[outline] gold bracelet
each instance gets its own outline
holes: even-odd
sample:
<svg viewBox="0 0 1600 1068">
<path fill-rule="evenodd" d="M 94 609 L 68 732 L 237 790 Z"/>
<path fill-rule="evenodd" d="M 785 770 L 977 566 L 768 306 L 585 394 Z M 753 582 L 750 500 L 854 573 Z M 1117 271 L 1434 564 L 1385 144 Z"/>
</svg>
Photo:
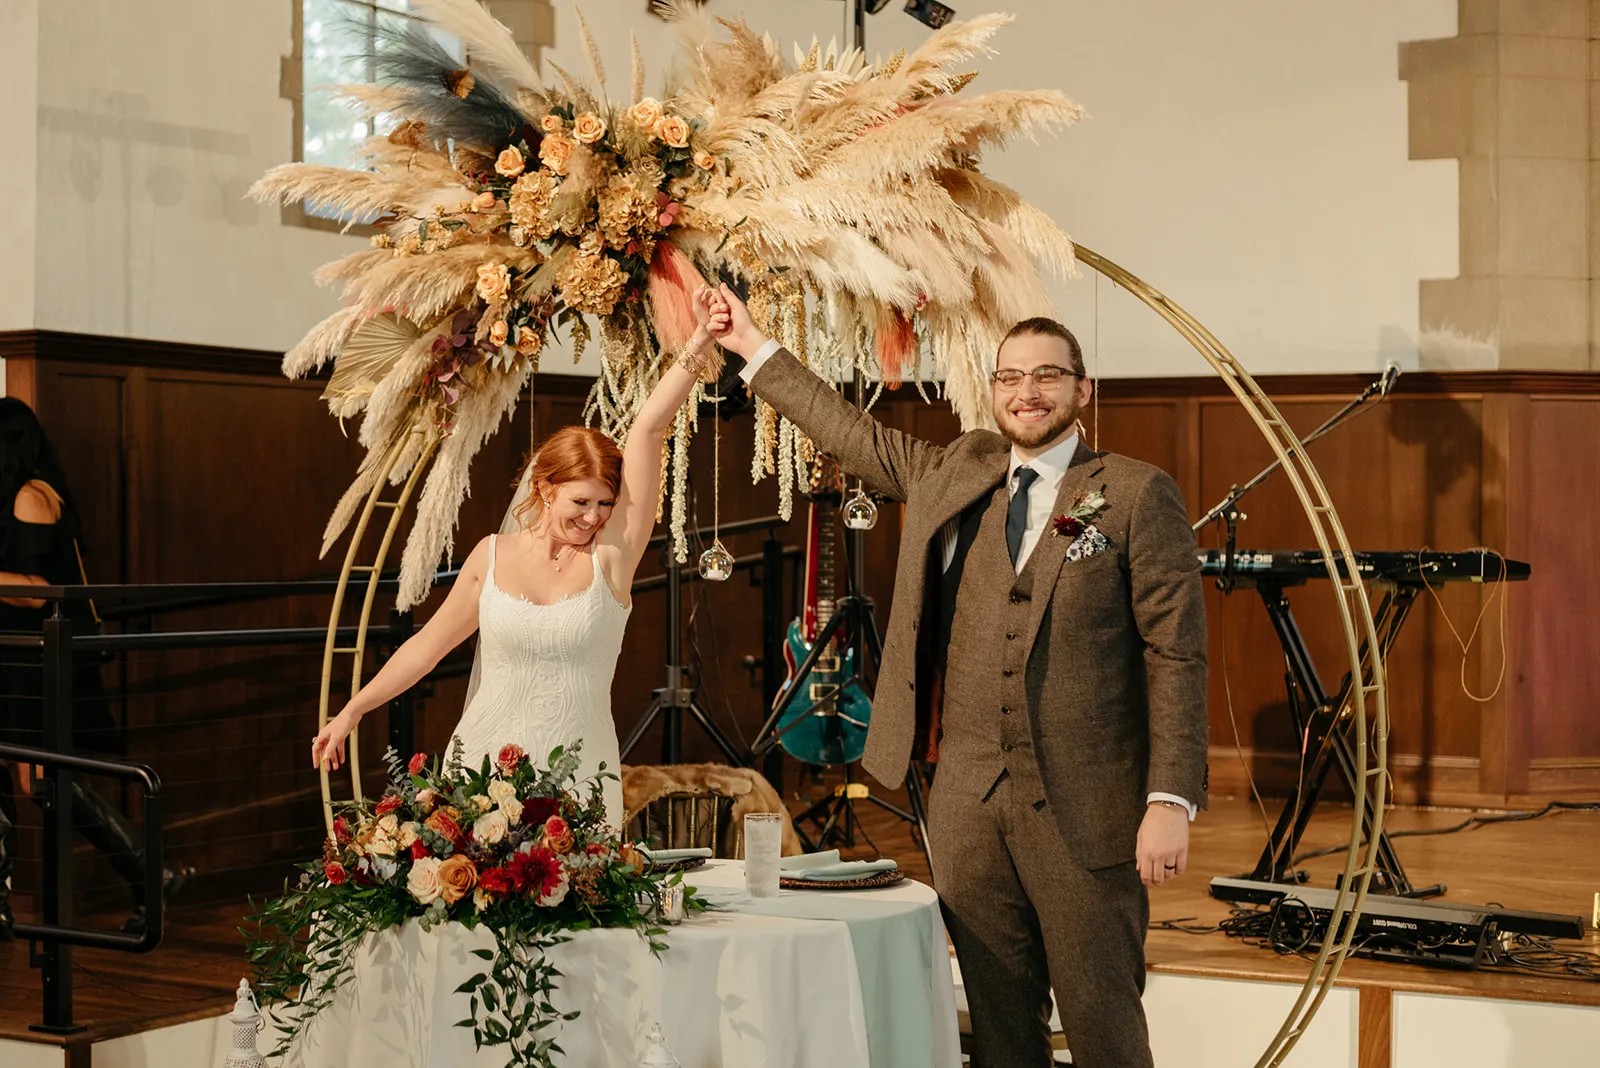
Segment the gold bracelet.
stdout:
<svg viewBox="0 0 1600 1068">
<path fill-rule="evenodd" d="M 706 383 L 714 382 L 721 373 L 724 362 L 719 347 L 713 343 L 710 351 L 698 350 L 687 344 L 678 353 L 676 361 L 697 378 Z"/>
</svg>

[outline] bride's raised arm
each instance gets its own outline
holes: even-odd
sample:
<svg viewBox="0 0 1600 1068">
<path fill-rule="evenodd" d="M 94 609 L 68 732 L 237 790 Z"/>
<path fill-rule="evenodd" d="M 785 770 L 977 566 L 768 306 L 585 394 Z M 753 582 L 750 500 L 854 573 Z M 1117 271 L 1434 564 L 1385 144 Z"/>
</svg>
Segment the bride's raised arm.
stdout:
<svg viewBox="0 0 1600 1068">
<path fill-rule="evenodd" d="M 725 328 L 726 308 L 709 299 L 709 291 L 702 288 L 694 300 L 699 325 L 685 349 L 674 359 L 640 409 L 627 438 L 623 454 L 621 481 L 613 514 L 601 533 L 601 543 L 618 549 L 620 574 L 614 576 L 618 590 L 627 590 L 654 529 L 664 443 L 671 432 L 678 412 L 687 400 L 697 380 L 713 381 L 722 363 L 712 333 Z"/>
</svg>

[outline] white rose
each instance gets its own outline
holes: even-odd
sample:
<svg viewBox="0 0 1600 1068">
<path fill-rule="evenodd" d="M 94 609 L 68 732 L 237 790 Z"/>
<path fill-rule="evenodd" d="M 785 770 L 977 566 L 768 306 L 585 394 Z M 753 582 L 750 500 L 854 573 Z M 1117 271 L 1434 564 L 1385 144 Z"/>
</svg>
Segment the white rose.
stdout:
<svg viewBox="0 0 1600 1068">
<path fill-rule="evenodd" d="M 397 850 L 396 839 L 392 836 L 379 832 L 373 835 L 367 846 L 367 852 L 374 857 L 393 857 Z"/>
<path fill-rule="evenodd" d="M 503 840 L 508 830 L 508 821 L 503 811 L 493 811 L 477 820 L 473 825 L 472 837 L 485 845 L 495 845 Z"/>
<path fill-rule="evenodd" d="M 439 876 L 440 860 L 432 857 L 425 857 L 414 862 L 407 881 L 407 889 L 420 904 L 428 905 L 440 899 L 442 888 Z"/>
<path fill-rule="evenodd" d="M 489 796 L 481 795 L 472 795 L 471 803 L 479 814 L 487 813 L 495 807 Z"/>
<path fill-rule="evenodd" d="M 399 827 L 398 819 L 392 812 L 380 818 L 377 823 L 377 832 L 391 838 L 398 835 Z"/>
<path fill-rule="evenodd" d="M 520 822 L 522 803 L 513 784 L 504 780 L 497 779 L 490 782 L 488 789 L 489 796 L 499 807 L 500 812 L 505 816 L 508 823 L 513 825 Z"/>
<path fill-rule="evenodd" d="M 413 821 L 409 821 L 399 826 L 397 841 L 400 848 L 409 850 L 419 836 L 420 825 Z"/>
</svg>

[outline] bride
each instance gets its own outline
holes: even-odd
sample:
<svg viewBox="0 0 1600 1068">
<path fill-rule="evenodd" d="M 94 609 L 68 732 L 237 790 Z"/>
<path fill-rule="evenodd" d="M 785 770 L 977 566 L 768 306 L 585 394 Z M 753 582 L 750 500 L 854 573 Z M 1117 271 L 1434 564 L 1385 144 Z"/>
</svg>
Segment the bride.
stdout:
<svg viewBox="0 0 1600 1068">
<path fill-rule="evenodd" d="M 710 335 L 726 326 L 699 293 L 694 303 L 701 323 L 681 358 L 674 361 L 641 407 L 623 450 L 598 430 L 570 425 L 552 434 L 532 456 L 520 484 L 533 490 L 516 510 L 521 530 L 483 539 L 469 555 L 443 605 L 313 739 L 312 766 L 338 768 L 344 761 L 345 741 L 365 714 L 383 705 L 427 675 L 447 653 L 476 631 L 480 633 L 481 677 L 456 729 L 469 768 L 513 741 L 540 764 L 556 746 L 581 742 L 580 779 L 594 776 L 602 762 L 614 773 L 620 770 L 617 735 L 610 711 L 610 690 L 631 601 L 627 593 L 654 526 L 663 444 L 698 377 L 712 381 L 721 363 Z M 603 784 L 609 823 L 619 827 L 624 814 L 619 780 Z"/>
</svg>

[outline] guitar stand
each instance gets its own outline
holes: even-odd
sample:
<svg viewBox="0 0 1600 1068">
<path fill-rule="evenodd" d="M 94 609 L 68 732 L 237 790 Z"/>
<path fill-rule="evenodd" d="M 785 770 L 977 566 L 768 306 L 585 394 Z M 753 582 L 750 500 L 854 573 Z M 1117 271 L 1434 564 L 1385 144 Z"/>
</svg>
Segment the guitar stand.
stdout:
<svg viewBox="0 0 1600 1068">
<path fill-rule="evenodd" d="M 662 737 L 662 764 L 682 763 L 682 736 L 684 716 L 689 715 L 735 767 L 745 762 L 738 749 L 718 727 L 700 703 L 694 689 L 683 685 L 684 670 L 681 649 L 681 619 L 682 565 L 675 559 L 670 542 L 664 549 L 666 580 L 667 617 L 666 634 L 666 686 L 655 690 L 653 699 L 620 748 L 620 757 L 625 760 L 659 715 L 664 718 Z"/>
<path fill-rule="evenodd" d="M 781 729 L 777 725 L 798 687 L 806 681 L 826 651 L 837 640 L 843 638 L 833 655 L 843 658 L 848 647 L 861 651 L 855 674 L 838 684 L 838 691 L 853 683 L 865 684 L 863 673 L 868 654 L 875 664 L 881 662 L 882 648 L 871 599 L 862 594 L 860 532 L 851 530 L 846 539 L 851 557 L 847 595 L 835 602 L 834 611 L 815 638 L 805 658 L 773 700 L 769 716 L 758 731 L 751 751 L 743 761 L 753 766 L 781 743 L 782 736 L 812 715 L 830 716 L 833 723 L 844 717 L 839 711 L 822 711 L 834 693 L 819 694 L 803 714 Z M 867 784 L 853 779 L 850 764 L 844 763 L 844 781 L 832 794 L 794 817 L 795 830 L 809 851 L 827 848 L 833 843 L 853 847 L 858 832 L 876 852 L 877 848 L 861 825 L 854 806 L 857 801 L 867 801 L 909 823 L 931 869 L 923 781 L 915 764 L 908 771 L 905 781 L 909 808 L 903 809 L 871 794 Z M 802 827 L 810 823 L 818 828 L 814 840 Z"/>
</svg>

